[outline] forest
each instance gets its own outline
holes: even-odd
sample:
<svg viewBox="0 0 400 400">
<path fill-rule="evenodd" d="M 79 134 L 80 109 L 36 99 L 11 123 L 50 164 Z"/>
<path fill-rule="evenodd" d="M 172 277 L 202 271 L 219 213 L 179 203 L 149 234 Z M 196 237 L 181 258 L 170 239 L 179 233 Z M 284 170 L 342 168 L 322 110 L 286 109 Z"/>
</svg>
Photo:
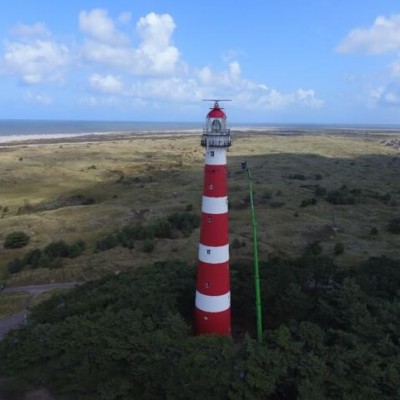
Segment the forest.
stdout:
<svg viewBox="0 0 400 400">
<path fill-rule="evenodd" d="M 0 344 L 0 384 L 4 393 L 11 398 L 31 388 L 47 387 L 57 399 L 105 399 L 109 400 L 148 399 L 316 399 L 394 399 L 400 397 L 400 347 L 398 329 L 400 325 L 400 262 L 386 257 L 374 257 L 350 268 L 336 265 L 330 257 L 323 255 L 317 241 L 307 247 L 303 254 L 295 259 L 272 258 L 261 264 L 261 278 L 264 327 L 263 344 L 258 343 L 255 337 L 255 318 L 253 268 L 251 264 L 233 263 L 231 267 L 233 332 L 232 338 L 211 335 L 193 336 L 191 325 L 195 288 L 195 266 L 178 261 L 157 262 L 152 265 L 117 274 L 111 274 L 66 293 L 61 293 L 34 307 L 31 311 L 29 324 L 22 329 L 9 333 Z"/>
</svg>

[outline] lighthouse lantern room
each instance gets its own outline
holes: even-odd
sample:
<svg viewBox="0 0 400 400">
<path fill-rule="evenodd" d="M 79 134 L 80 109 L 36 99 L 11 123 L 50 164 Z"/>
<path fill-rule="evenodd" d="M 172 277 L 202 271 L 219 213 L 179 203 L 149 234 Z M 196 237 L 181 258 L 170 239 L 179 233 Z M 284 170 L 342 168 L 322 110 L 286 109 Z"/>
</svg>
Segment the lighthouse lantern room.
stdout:
<svg viewBox="0 0 400 400">
<path fill-rule="evenodd" d="M 202 203 L 202 210 L 196 287 L 194 328 L 196 334 L 209 334 L 230 335 L 231 331 L 230 290 L 228 219 L 227 175 L 226 152 L 232 143 L 230 131 L 226 126 L 226 114 L 219 105 L 220 100 L 214 100 L 214 105 L 207 114 L 205 127 L 201 140 L 201 144 L 206 150 L 205 156 L 204 179 Z"/>
</svg>

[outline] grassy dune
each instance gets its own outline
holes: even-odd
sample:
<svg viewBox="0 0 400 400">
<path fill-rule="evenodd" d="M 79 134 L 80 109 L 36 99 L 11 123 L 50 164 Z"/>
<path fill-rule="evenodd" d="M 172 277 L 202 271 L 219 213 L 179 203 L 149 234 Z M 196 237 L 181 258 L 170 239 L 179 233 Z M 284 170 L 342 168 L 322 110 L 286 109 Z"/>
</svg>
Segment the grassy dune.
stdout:
<svg viewBox="0 0 400 400">
<path fill-rule="evenodd" d="M 197 258 L 198 230 L 187 237 L 156 240 L 154 252 L 143 253 L 140 243 L 130 250 L 119 247 L 103 252 L 93 253 L 95 243 L 106 234 L 131 223 L 148 223 L 192 205 L 194 211 L 200 213 L 202 189 L 203 152 L 197 134 L 143 136 L 90 142 L 54 143 L 0 147 L 0 275 L 11 285 L 31 283 L 91 279 L 107 273 L 128 269 L 157 260 L 180 259 L 194 263 Z M 374 255 L 399 256 L 399 236 L 387 232 L 387 221 L 400 215 L 399 164 L 398 150 L 382 145 L 380 138 L 371 135 L 319 134 L 281 135 L 233 132 L 234 142 L 228 154 L 231 242 L 236 238 L 243 247 L 231 249 L 231 258 L 238 261 L 251 258 L 251 228 L 247 203 L 247 181 L 239 163 L 246 159 L 253 176 L 260 245 L 260 259 L 264 260 L 273 255 L 298 256 L 309 242 L 320 241 L 326 255 L 334 256 L 334 245 L 339 242 L 343 244 L 344 252 L 334 257 L 339 264 L 348 265 Z M 88 246 L 84 254 L 74 259 L 66 259 L 62 268 L 29 270 L 10 275 L 6 273 L 7 262 L 35 248 L 42 248 L 54 240 L 64 240 L 68 243 L 83 239 Z M 356 194 L 356 203 L 351 205 L 335 205 L 315 195 L 316 184 L 328 191 L 344 189 Z M 11 231 L 25 231 L 32 239 L 23 249 L 3 249 L 5 236 Z M 300 207 L 302 201 L 316 198 L 316 204 Z M 371 234 L 371 228 L 376 228 L 378 234 Z"/>
</svg>

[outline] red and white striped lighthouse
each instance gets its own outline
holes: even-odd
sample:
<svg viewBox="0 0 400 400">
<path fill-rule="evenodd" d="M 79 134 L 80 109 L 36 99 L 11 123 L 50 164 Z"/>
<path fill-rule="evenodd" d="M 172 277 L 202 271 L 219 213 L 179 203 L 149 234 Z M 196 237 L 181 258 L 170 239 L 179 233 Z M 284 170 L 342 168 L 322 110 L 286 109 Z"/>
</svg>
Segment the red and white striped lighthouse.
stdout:
<svg viewBox="0 0 400 400">
<path fill-rule="evenodd" d="M 206 150 L 205 157 L 204 180 L 202 203 L 202 213 L 200 231 L 200 241 L 199 246 L 195 306 L 195 334 L 209 334 L 230 335 L 231 331 L 230 290 L 228 219 L 227 177 L 226 154 L 227 149 L 231 144 L 230 130 L 226 126 L 226 115 L 219 105 L 219 100 L 214 100 L 214 106 L 207 115 L 205 128 L 202 135 L 201 144 Z"/>
</svg>

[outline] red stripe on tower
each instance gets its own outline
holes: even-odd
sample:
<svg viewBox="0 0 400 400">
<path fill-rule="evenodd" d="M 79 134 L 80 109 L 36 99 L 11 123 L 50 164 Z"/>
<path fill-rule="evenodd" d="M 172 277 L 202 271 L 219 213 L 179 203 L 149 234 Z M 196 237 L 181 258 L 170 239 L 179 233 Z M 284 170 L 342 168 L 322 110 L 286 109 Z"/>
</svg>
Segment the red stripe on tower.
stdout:
<svg viewBox="0 0 400 400">
<path fill-rule="evenodd" d="M 202 136 L 201 145 L 206 148 L 204 175 L 204 182 L 202 204 L 202 212 L 199 244 L 195 308 L 195 334 L 209 334 L 231 335 L 230 286 L 229 255 L 228 218 L 226 150 L 231 144 L 230 130 L 226 128 L 226 116 L 223 110 L 219 107 L 218 100 L 214 100 L 214 106 L 207 115 L 205 128 Z"/>
</svg>

